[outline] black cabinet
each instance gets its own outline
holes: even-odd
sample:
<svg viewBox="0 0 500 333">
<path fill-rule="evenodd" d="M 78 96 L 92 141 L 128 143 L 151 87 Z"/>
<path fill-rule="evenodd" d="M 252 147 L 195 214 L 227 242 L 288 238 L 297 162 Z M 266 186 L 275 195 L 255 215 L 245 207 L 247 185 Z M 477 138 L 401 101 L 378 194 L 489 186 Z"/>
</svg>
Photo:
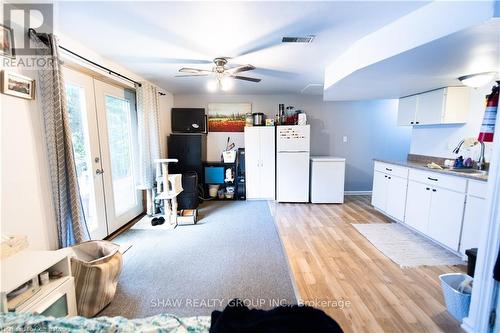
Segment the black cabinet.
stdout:
<svg viewBox="0 0 500 333">
<path fill-rule="evenodd" d="M 168 153 L 168 157 L 178 159 L 178 163 L 169 163 L 169 173 L 183 173 L 193 171 L 197 173 L 199 183 L 203 183 L 203 164 L 206 160 L 206 134 L 172 134 L 167 138 Z"/>
</svg>

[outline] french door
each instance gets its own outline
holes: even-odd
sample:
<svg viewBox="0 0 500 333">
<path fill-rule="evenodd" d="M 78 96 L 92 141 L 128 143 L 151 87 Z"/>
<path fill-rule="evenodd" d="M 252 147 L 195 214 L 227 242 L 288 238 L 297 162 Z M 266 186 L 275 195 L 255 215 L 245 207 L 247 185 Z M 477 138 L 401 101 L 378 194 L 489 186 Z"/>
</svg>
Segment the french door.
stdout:
<svg viewBox="0 0 500 333">
<path fill-rule="evenodd" d="M 69 118 L 72 131 L 72 138 L 79 185 L 83 208 L 90 234 L 92 239 L 101 239 L 115 231 L 138 215 L 142 212 L 142 202 L 140 194 L 136 188 L 137 182 L 137 119 L 135 107 L 135 92 L 106 83 L 79 72 L 66 68 L 64 70 Z"/>
</svg>

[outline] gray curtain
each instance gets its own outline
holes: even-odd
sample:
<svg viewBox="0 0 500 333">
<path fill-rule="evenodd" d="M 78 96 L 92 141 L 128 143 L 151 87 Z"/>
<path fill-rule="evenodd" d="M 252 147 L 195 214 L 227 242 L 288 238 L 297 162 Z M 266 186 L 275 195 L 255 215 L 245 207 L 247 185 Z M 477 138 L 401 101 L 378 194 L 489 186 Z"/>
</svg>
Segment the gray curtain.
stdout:
<svg viewBox="0 0 500 333">
<path fill-rule="evenodd" d="M 38 69 L 36 85 L 38 94 L 37 98 L 43 114 L 45 129 L 45 136 L 47 147 L 53 199 L 55 208 L 59 247 L 63 248 L 81 242 L 90 238 L 85 218 L 79 191 L 68 112 L 67 107 L 64 81 L 62 73 L 56 38 L 53 34 L 37 34 L 30 30 L 30 38 L 37 50 L 37 56 L 46 59 L 47 66 Z"/>
</svg>

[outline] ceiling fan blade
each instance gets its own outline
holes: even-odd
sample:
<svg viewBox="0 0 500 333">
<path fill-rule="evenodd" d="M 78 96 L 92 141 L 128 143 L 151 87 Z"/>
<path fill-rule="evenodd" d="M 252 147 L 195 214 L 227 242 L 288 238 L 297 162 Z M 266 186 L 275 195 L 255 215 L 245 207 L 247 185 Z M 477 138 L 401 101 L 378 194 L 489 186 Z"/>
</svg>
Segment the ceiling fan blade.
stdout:
<svg viewBox="0 0 500 333">
<path fill-rule="evenodd" d="M 187 74 L 175 75 L 175 77 L 204 77 L 209 75 L 207 74 L 199 73 L 201 74 Z"/>
<path fill-rule="evenodd" d="M 248 64 L 246 65 L 242 65 L 237 67 L 231 68 L 227 70 L 229 73 L 234 74 L 246 71 L 254 70 L 256 68 L 252 65 Z"/>
<path fill-rule="evenodd" d="M 255 82 L 260 82 L 261 80 L 262 79 L 249 77 L 233 75 L 230 77 L 232 77 L 236 79 L 248 81 Z"/>
<path fill-rule="evenodd" d="M 212 71 L 210 70 L 200 69 L 184 67 L 180 69 L 179 68 L 179 72 L 186 73 L 191 73 L 195 74 L 200 73 L 212 73 Z"/>
</svg>

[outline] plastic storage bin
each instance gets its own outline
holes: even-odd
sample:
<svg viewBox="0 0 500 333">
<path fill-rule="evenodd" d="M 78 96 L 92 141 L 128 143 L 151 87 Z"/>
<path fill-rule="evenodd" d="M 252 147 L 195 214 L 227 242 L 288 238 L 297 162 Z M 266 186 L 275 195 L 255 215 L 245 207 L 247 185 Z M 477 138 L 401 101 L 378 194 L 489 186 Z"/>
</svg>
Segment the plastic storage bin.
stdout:
<svg viewBox="0 0 500 333">
<path fill-rule="evenodd" d="M 460 284 L 468 275 L 460 273 L 451 273 L 449 274 L 443 274 L 439 276 L 439 277 L 443 291 L 444 297 L 448 312 L 456 319 L 459 321 L 462 321 L 464 317 L 468 316 L 471 298 L 470 294 L 460 292 L 458 288 Z"/>
</svg>

